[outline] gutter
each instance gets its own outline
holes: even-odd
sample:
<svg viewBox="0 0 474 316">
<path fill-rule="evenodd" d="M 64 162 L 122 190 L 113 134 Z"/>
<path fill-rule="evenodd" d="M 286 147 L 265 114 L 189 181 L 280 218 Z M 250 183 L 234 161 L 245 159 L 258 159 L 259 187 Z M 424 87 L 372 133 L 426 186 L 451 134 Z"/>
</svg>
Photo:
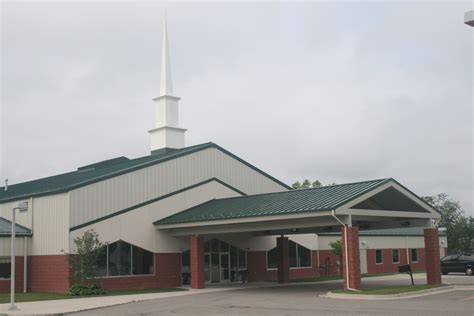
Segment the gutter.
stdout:
<svg viewBox="0 0 474 316">
<path fill-rule="evenodd" d="M 348 263 L 349 265 L 348 254 L 347 235 L 347 225 L 342 221 L 335 215 L 335 209 L 331 210 L 331 216 L 339 222 L 344 228 L 344 245 L 345 259 L 346 279 L 346 289 L 351 291 L 360 292 L 359 290 L 351 288 L 349 284 L 350 284 L 349 279 L 349 268 Z"/>
</svg>

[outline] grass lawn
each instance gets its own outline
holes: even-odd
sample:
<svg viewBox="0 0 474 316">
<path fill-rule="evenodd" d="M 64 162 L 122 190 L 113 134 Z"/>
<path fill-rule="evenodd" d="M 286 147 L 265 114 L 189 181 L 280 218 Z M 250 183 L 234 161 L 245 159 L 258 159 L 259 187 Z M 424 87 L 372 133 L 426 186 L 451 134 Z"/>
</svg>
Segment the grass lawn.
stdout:
<svg viewBox="0 0 474 316">
<path fill-rule="evenodd" d="M 71 299 L 89 297 L 122 295 L 135 294 L 160 293 L 163 292 L 186 291 L 186 289 L 178 288 L 151 288 L 149 289 L 138 289 L 116 290 L 108 291 L 105 295 L 89 296 L 71 296 L 67 294 L 51 293 L 41 293 L 37 292 L 25 293 L 16 293 L 15 298 L 15 302 L 39 301 L 46 300 Z M 0 293 L 0 303 L 10 303 L 10 293 Z"/>
<path fill-rule="evenodd" d="M 354 291 L 336 290 L 332 293 L 346 294 L 369 295 L 387 295 L 403 293 L 429 289 L 434 288 L 441 287 L 445 285 L 407 285 L 405 286 L 398 286 L 386 287 L 366 289 L 362 290 L 359 292 Z"/>
<path fill-rule="evenodd" d="M 291 279 L 290 282 L 316 282 L 320 281 L 337 280 L 341 279 L 342 281 L 342 275 L 331 275 L 329 276 L 311 277 L 309 278 Z M 390 275 L 399 274 L 397 273 L 376 273 L 374 274 L 362 274 L 361 276 L 362 278 L 369 277 L 374 277 Z"/>
</svg>

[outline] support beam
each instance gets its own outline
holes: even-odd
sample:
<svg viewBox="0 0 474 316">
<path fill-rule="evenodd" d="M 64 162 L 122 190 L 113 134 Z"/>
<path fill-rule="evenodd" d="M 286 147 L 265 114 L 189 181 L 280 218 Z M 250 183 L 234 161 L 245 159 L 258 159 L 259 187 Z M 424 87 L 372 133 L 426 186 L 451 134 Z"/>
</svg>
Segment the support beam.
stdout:
<svg viewBox="0 0 474 316">
<path fill-rule="evenodd" d="M 440 255 L 440 250 L 438 232 L 438 228 L 425 228 L 424 231 L 425 253 L 426 270 L 427 280 L 427 284 L 441 284 L 442 282 L 441 278 Z"/>
<path fill-rule="evenodd" d="M 279 256 L 278 267 L 278 283 L 288 283 L 289 281 L 289 254 L 288 241 L 288 237 L 286 237 L 280 236 L 282 237 L 277 237 L 277 247 Z"/>
<path fill-rule="evenodd" d="M 190 239 L 190 254 L 191 276 L 191 288 L 196 289 L 201 289 L 205 287 L 205 282 L 204 259 L 204 246 L 202 237 L 198 236 L 191 236 Z"/>
<path fill-rule="evenodd" d="M 343 227 L 341 229 L 342 247 L 343 286 L 344 290 L 351 289 L 359 290 L 361 287 L 360 260 L 359 245 L 359 227 Z"/>
</svg>

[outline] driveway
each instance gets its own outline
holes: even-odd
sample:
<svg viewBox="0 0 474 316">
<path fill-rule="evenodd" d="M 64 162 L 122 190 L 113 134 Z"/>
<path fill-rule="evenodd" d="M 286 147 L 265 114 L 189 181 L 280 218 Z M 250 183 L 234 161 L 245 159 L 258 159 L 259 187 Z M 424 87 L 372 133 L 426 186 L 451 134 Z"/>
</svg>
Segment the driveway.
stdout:
<svg viewBox="0 0 474 316">
<path fill-rule="evenodd" d="M 338 289 L 341 285 L 340 281 L 324 283 L 300 284 L 281 287 L 276 285 L 262 288 L 252 288 L 160 299 L 122 305 L 79 313 L 70 314 L 75 316 L 84 315 L 204 315 L 345 315 L 424 315 L 430 316 L 441 315 L 472 315 L 474 308 L 474 291 L 458 291 L 405 300 L 379 301 L 367 301 L 345 300 L 322 298 L 318 296 L 331 290 Z M 391 285 L 408 284 L 408 280 L 404 275 L 399 275 L 391 280 L 375 278 L 364 279 L 363 283 L 366 288 Z M 474 283 L 474 277 L 468 277 L 460 275 L 453 275 L 442 279 L 452 281 L 449 283 L 470 284 Z M 424 279 L 416 278 L 416 284 L 422 284 Z"/>
</svg>

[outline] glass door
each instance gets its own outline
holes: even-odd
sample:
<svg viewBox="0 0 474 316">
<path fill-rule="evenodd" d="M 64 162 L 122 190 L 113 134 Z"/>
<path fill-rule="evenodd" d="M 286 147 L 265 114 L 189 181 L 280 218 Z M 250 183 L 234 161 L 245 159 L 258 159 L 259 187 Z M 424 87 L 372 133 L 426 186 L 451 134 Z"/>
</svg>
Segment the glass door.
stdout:
<svg viewBox="0 0 474 316">
<path fill-rule="evenodd" d="M 223 254 L 222 252 L 220 255 L 220 281 L 223 282 L 229 282 L 230 278 L 229 263 L 229 254 L 227 253 Z"/>
<path fill-rule="evenodd" d="M 209 254 L 205 254 L 204 257 L 204 262 L 205 278 L 205 282 L 209 283 L 211 281 L 210 264 L 210 256 Z"/>
<path fill-rule="evenodd" d="M 219 254 L 217 253 L 212 253 L 211 256 L 211 282 L 214 283 L 219 283 L 220 281 L 220 273 Z"/>
</svg>

